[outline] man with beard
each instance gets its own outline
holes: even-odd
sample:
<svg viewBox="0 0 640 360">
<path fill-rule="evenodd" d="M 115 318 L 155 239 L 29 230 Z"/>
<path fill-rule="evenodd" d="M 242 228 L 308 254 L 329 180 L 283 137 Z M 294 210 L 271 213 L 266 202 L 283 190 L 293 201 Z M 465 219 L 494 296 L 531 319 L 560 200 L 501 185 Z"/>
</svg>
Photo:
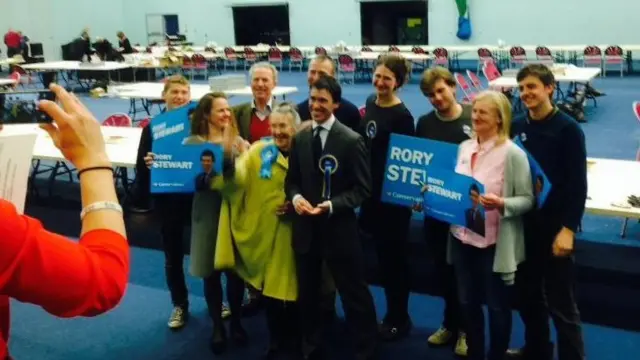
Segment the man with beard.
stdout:
<svg viewBox="0 0 640 360">
<path fill-rule="evenodd" d="M 425 71 L 420 84 L 421 91 L 427 97 L 434 108 L 431 112 L 419 118 L 416 129 L 416 136 L 432 140 L 458 144 L 470 138 L 472 134 L 471 121 L 472 108 L 470 104 L 461 105 L 456 98 L 456 81 L 450 71 L 442 67 L 435 67 Z M 445 303 L 444 317 L 442 325 L 437 331 L 428 338 L 428 343 L 432 346 L 444 346 L 456 341 L 454 351 L 456 355 L 463 356 L 467 355 L 466 337 L 458 304 L 458 297 L 456 283 L 453 268 L 447 261 L 447 241 L 449 234 L 450 224 L 425 216 L 424 221 L 424 234 L 434 261 L 435 269 Z"/>
</svg>

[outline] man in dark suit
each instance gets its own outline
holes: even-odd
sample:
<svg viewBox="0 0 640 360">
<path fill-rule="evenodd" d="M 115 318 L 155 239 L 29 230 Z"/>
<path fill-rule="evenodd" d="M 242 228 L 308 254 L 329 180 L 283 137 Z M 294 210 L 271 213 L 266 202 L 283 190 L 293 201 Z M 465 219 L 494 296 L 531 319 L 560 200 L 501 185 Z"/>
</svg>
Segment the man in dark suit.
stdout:
<svg viewBox="0 0 640 360">
<path fill-rule="evenodd" d="M 356 360 L 372 359 L 375 353 L 377 330 L 375 307 L 365 279 L 364 256 L 358 237 L 358 228 L 355 210 L 371 193 L 371 182 L 368 157 L 364 140 L 361 136 L 337 120 L 333 114 L 341 99 L 341 86 L 332 77 L 321 77 L 310 88 L 309 106 L 313 123 L 294 137 L 285 185 L 286 197 L 292 201 L 297 214 L 293 221 L 293 246 L 296 253 L 297 270 L 299 281 L 299 301 L 303 341 L 302 351 L 304 359 L 322 359 L 323 318 L 320 310 L 323 261 L 327 266 L 343 301 L 347 322 L 356 338 Z"/>
<path fill-rule="evenodd" d="M 202 170 L 196 177 L 195 184 L 196 190 L 204 190 L 210 186 L 210 181 L 212 177 L 216 175 L 216 173 L 214 169 L 216 160 L 213 151 L 209 149 L 205 149 L 202 153 L 200 157 L 201 166 Z"/>
<path fill-rule="evenodd" d="M 472 184 L 469 191 L 469 195 L 472 201 L 472 207 L 466 210 L 465 211 L 465 216 L 466 228 L 467 228 L 477 234 L 483 236 L 485 235 L 485 219 L 484 215 L 482 211 L 479 207 L 479 189 L 476 184 Z"/>
</svg>

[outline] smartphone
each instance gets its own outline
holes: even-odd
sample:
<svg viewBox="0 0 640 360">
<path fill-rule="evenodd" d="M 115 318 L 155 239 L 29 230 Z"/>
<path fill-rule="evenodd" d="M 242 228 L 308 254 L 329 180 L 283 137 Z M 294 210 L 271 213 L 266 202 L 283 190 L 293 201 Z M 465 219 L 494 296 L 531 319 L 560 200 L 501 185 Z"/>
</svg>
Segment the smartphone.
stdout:
<svg viewBox="0 0 640 360">
<path fill-rule="evenodd" d="M 28 91 L 20 91 L 0 92 L 0 123 L 5 124 L 28 124 L 51 123 L 53 119 L 38 108 L 38 102 L 45 99 L 51 101 L 55 101 L 55 94 L 49 90 L 30 90 Z"/>
</svg>

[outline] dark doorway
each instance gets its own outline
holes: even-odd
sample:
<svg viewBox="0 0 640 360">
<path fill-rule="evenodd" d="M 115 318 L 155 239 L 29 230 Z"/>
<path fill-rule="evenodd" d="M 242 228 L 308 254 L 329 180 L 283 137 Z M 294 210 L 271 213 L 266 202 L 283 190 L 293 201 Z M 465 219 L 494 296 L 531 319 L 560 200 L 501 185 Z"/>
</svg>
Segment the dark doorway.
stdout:
<svg viewBox="0 0 640 360">
<path fill-rule="evenodd" d="M 236 45 L 255 45 L 259 43 L 265 43 L 271 45 L 277 44 L 284 45 L 290 45 L 289 11 L 287 5 L 273 5 L 271 6 L 233 6 L 233 11 L 234 29 L 235 33 Z"/>
<path fill-rule="evenodd" d="M 362 0 L 360 4 L 362 35 L 363 45 L 424 45 L 428 44 L 427 10 L 427 3 L 425 0 L 415 1 L 366 1 Z"/>
<path fill-rule="evenodd" d="M 168 35 L 173 36 L 177 36 L 179 33 L 179 26 L 178 15 L 163 15 L 164 19 L 165 29 L 165 33 Z"/>
</svg>

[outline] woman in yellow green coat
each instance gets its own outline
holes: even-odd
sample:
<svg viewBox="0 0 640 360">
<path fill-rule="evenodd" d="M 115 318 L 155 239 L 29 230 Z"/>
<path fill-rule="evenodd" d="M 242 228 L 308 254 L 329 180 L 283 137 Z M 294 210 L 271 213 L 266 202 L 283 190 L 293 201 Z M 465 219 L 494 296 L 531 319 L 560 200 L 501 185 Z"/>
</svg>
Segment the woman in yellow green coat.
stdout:
<svg viewBox="0 0 640 360">
<path fill-rule="evenodd" d="M 297 310 L 294 305 L 297 298 L 297 279 L 292 244 L 292 228 L 288 217 L 293 211 L 291 204 L 285 201 L 284 182 L 288 167 L 288 153 L 299 122 L 299 117 L 293 105 L 285 103 L 275 107 L 269 119 L 273 137 L 255 142 L 249 150 L 234 161 L 225 160 L 224 174 L 212 182 L 213 189 L 222 189 L 223 201 L 220 216 L 214 265 L 216 269 L 232 269 L 249 284 L 262 292 L 266 305 L 267 324 L 270 334 L 270 343 L 266 355 L 270 358 L 283 349 L 293 349 L 297 342 Z M 231 159 L 230 150 L 233 139 L 229 136 L 229 146 L 225 146 L 225 159 Z"/>
</svg>

